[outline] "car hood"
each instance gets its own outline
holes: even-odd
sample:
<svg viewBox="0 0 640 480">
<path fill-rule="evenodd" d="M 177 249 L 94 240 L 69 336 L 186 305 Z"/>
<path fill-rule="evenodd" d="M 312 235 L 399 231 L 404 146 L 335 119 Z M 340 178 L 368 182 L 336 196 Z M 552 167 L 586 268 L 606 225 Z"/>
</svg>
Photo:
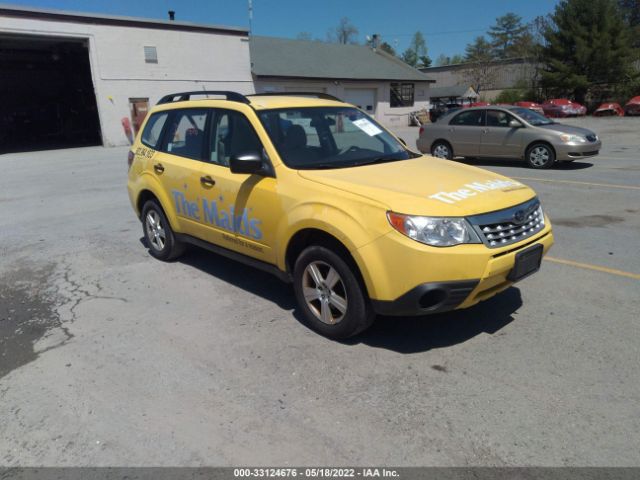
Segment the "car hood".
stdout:
<svg viewBox="0 0 640 480">
<path fill-rule="evenodd" d="M 580 127 L 557 123 L 547 125 L 539 125 L 538 128 L 555 131 L 559 133 L 563 133 L 580 135 L 584 136 L 589 135 L 594 135 L 594 133 L 590 130 Z"/>
<path fill-rule="evenodd" d="M 308 180 L 360 195 L 383 204 L 389 209 L 400 213 L 437 216 L 465 216 L 499 210 L 527 201 L 535 196 L 535 192 L 519 182 L 489 171 L 446 160 L 442 160 L 429 156 L 423 156 L 415 159 L 348 168 L 325 170 L 299 170 L 299 175 Z"/>
</svg>

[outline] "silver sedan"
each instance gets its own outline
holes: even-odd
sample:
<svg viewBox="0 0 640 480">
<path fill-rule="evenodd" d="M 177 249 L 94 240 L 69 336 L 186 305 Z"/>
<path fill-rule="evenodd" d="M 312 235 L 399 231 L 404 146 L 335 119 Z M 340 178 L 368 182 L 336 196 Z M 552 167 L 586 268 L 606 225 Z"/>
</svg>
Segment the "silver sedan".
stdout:
<svg viewBox="0 0 640 480">
<path fill-rule="evenodd" d="M 491 107 L 468 108 L 455 111 L 440 118 L 435 123 L 426 125 L 421 129 L 416 147 L 422 152 L 441 158 L 452 159 L 456 156 L 475 158 L 509 158 L 525 160 L 530 167 L 539 169 L 551 167 L 556 161 L 570 161 L 596 156 L 601 148 L 601 141 L 595 133 L 587 129 L 557 123 L 531 110 L 520 107 Z"/>
</svg>

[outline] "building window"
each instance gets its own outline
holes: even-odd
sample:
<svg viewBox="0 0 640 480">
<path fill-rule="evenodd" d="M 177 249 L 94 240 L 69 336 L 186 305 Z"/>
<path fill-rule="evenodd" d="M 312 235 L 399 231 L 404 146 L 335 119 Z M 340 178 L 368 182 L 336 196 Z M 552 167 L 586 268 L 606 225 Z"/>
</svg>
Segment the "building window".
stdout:
<svg viewBox="0 0 640 480">
<path fill-rule="evenodd" d="M 151 63 L 156 64 L 158 63 L 157 50 L 155 46 L 144 46 L 144 51 L 145 63 Z"/>
<path fill-rule="evenodd" d="M 391 83 L 390 96 L 390 107 L 412 107 L 414 104 L 414 89 L 415 85 L 412 83 Z"/>
</svg>

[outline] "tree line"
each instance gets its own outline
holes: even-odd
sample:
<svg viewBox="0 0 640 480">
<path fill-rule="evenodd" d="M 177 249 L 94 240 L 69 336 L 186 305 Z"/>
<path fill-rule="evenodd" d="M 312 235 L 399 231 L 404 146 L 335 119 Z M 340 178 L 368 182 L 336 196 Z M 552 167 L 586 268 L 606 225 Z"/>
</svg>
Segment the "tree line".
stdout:
<svg viewBox="0 0 640 480">
<path fill-rule="evenodd" d="M 540 16 L 525 24 L 519 15 L 510 12 L 497 18 L 486 34 L 477 37 L 467 45 L 464 52 L 451 56 L 439 55 L 433 63 L 429 55 L 423 32 L 415 32 L 407 49 L 400 54 L 379 36 L 367 37 L 367 42 L 417 68 L 464 63 L 466 80 L 479 92 L 490 89 L 495 80 L 498 67 L 495 61 L 523 58 L 535 67 L 523 77 L 516 90 L 506 91 L 501 101 L 514 101 L 527 97 L 532 100 L 552 96 L 567 96 L 579 102 L 589 99 L 622 98 L 640 93 L 640 0 L 561 0 L 550 15 Z M 343 18 L 337 26 L 328 32 L 326 41 L 342 43 L 357 43 L 359 31 L 348 18 Z M 298 38 L 311 40 L 310 34 L 301 33 Z"/>
<path fill-rule="evenodd" d="M 610 98 L 623 98 L 640 93 L 640 2 L 636 0 L 562 0 L 551 14 L 538 17 L 528 24 L 523 24 L 521 17 L 511 12 L 497 18 L 485 36 L 476 37 L 465 49 L 465 53 L 451 58 L 438 58 L 435 65 L 444 65 L 463 62 L 468 64 L 467 77 L 475 88 L 480 91 L 494 82 L 498 67 L 496 61 L 523 57 L 534 67 L 524 75 L 516 90 L 504 91 L 497 101 L 511 102 L 523 99 L 539 99 L 551 96 L 567 96 L 581 102 L 588 100 L 599 101 Z"/>
</svg>

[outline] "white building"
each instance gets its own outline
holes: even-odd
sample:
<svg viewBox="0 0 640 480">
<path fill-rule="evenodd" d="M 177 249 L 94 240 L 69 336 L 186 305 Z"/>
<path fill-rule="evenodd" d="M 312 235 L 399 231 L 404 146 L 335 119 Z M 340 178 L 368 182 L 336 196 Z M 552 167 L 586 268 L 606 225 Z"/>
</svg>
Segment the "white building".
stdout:
<svg viewBox="0 0 640 480">
<path fill-rule="evenodd" d="M 254 91 L 247 29 L 178 22 L 66 12 L 0 5 L 0 151 L 94 144 L 109 146 L 129 144 L 129 139 L 123 124 L 136 123 L 159 98 L 167 93 L 195 90 L 231 90 L 250 94 Z"/>
<path fill-rule="evenodd" d="M 407 126 L 409 112 L 429 107 L 429 77 L 393 56 L 366 46 L 331 44 L 264 37 L 252 37 L 250 46 L 248 31 L 242 28 L 40 9 L 0 4 L 0 152 L 91 145 L 117 146 L 129 144 L 150 107 L 166 94 L 186 91 L 229 90 L 241 93 L 302 91 L 325 92 L 359 106 L 387 126 Z"/>
<path fill-rule="evenodd" d="M 252 68 L 257 92 L 289 92 L 302 91 L 327 93 L 358 106 L 373 116 L 381 123 L 390 127 L 408 125 L 408 112 L 429 108 L 429 85 L 434 82 L 425 74 L 383 51 L 366 46 L 334 44 L 320 42 L 267 37 L 253 36 L 251 40 L 251 52 Z"/>
</svg>

